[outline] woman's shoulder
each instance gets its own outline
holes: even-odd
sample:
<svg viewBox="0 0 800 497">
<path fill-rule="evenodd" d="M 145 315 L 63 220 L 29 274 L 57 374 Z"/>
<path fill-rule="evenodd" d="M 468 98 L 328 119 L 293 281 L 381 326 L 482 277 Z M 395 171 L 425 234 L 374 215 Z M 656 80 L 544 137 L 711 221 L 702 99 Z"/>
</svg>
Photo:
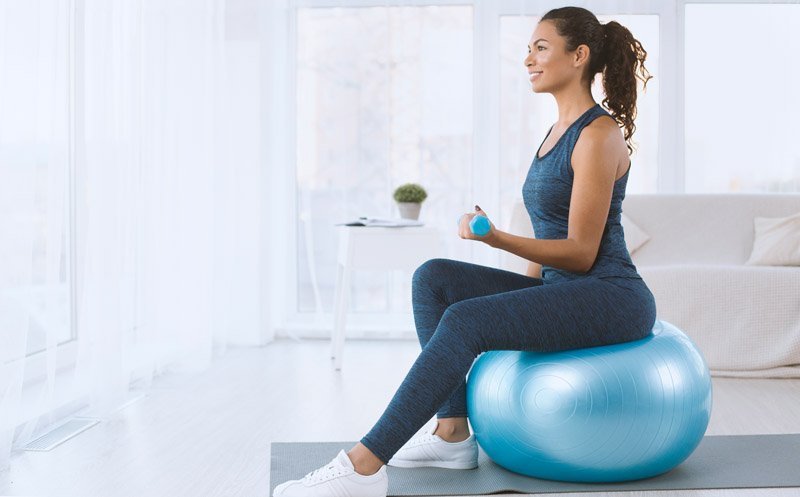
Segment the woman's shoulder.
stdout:
<svg viewBox="0 0 800 497">
<path fill-rule="evenodd" d="M 605 111 L 593 117 L 585 126 L 582 130 L 579 137 L 578 142 L 599 142 L 617 148 L 622 152 L 627 154 L 627 149 L 621 127 L 613 117 Z"/>
<path fill-rule="evenodd" d="M 584 129 L 595 130 L 603 133 L 616 134 L 622 137 L 622 131 L 619 124 L 610 113 L 601 108 L 599 112 L 590 117 L 584 128 Z"/>
<path fill-rule="evenodd" d="M 627 147 L 621 130 L 611 115 L 601 114 L 595 118 L 583 128 L 578 138 L 575 142 L 570 159 L 570 167 L 574 170 L 582 164 L 595 164 L 600 154 L 606 161 L 616 166 L 615 178 L 620 174 L 629 162 Z"/>
</svg>

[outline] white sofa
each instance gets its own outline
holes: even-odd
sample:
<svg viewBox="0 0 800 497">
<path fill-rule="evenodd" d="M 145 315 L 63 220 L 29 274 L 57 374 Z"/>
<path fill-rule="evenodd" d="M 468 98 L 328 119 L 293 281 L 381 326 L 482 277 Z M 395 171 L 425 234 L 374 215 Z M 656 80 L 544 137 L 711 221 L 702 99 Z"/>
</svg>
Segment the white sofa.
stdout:
<svg viewBox="0 0 800 497">
<path fill-rule="evenodd" d="M 784 217 L 800 212 L 800 194 L 628 194 L 623 202 L 623 214 L 651 238 L 632 253 L 632 260 L 656 298 L 658 319 L 663 319 L 681 328 L 702 351 L 713 374 L 717 376 L 760 377 L 800 377 L 800 267 L 746 265 L 753 246 L 755 217 Z M 512 208 L 508 230 L 521 236 L 535 236 L 522 201 L 518 200 Z M 501 268 L 525 273 L 528 261 L 504 251 L 501 257 Z"/>
</svg>

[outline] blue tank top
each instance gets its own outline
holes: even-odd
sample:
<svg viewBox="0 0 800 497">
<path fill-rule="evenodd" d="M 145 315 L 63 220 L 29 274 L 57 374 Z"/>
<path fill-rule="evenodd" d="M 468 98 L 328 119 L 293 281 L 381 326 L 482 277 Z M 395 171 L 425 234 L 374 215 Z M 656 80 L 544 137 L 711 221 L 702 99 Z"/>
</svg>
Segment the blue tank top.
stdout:
<svg viewBox="0 0 800 497">
<path fill-rule="evenodd" d="M 588 110 L 569 126 L 552 149 L 540 158 L 539 151 L 552 130 L 552 126 L 537 151 L 522 188 L 522 195 L 537 239 L 566 239 L 568 232 L 568 219 L 573 180 L 571 157 L 574 147 L 583 128 L 600 116 L 610 115 L 599 103 Z M 619 277 L 641 279 L 626 247 L 621 223 L 622 203 L 630 170 L 630 165 L 628 171 L 615 182 L 608 216 L 596 259 L 590 270 L 584 274 L 542 265 L 542 278 L 545 283 L 563 282 L 580 278 L 593 277 L 601 279 Z"/>
</svg>

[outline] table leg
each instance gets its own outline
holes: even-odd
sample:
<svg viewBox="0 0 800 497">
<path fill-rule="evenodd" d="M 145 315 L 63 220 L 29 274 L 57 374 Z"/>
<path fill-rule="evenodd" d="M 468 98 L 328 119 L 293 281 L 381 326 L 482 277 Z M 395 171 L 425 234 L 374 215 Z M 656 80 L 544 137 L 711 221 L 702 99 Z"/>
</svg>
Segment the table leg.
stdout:
<svg viewBox="0 0 800 497">
<path fill-rule="evenodd" d="M 341 298 L 342 290 L 343 266 L 337 263 L 337 272 L 334 296 L 334 317 L 331 330 L 330 357 L 335 359 L 336 349 L 336 341 L 341 311 Z"/>
<path fill-rule="evenodd" d="M 338 263 L 337 268 L 337 280 L 335 301 L 334 324 L 331 343 L 331 356 L 334 360 L 334 368 L 340 371 L 342 363 L 343 347 L 345 338 L 346 322 L 350 289 L 350 269 Z"/>
</svg>

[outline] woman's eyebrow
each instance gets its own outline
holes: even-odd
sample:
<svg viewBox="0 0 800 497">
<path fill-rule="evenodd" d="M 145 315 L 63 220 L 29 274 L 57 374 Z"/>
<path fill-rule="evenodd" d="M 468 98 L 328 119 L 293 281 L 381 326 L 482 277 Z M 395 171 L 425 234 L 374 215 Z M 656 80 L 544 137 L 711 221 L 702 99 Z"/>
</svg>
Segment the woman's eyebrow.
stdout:
<svg viewBox="0 0 800 497">
<path fill-rule="evenodd" d="M 540 41 L 544 41 L 549 43 L 548 40 L 541 38 L 539 39 L 538 39 L 532 44 L 535 45 Z M 531 45 L 527 45 L 528 49 L 532 48 L 531 47 Z"/>
</svg>

